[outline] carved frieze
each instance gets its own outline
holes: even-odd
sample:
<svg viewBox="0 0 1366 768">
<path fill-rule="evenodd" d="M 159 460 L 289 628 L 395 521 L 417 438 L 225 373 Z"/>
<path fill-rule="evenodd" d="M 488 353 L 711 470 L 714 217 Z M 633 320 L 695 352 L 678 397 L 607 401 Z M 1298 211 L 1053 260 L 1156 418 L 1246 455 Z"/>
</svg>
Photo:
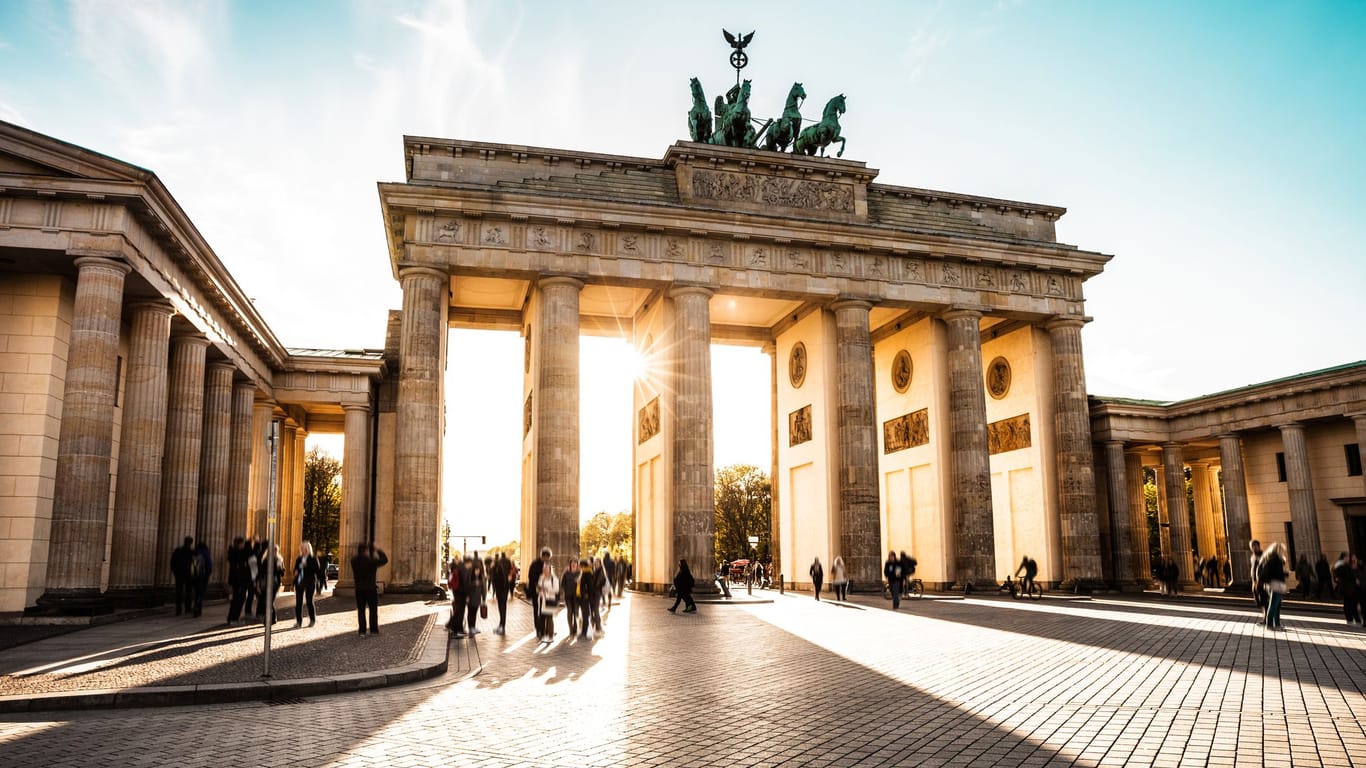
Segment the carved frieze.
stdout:
<svg viewBox="0 0 1366 768">
<path fill-rule="evenodd" d="M 657 435 L 660 430 L 660 419 L 659 398 L 655 397 L 641 408 L 638 415 L 638 444 L 642 444 Z"/>
<path fill-rule="evenodd" d="M 812 439 L 812 406 L 808 404 L 794 411 L 789 414 L 789 447 L 808 442 Z"/>
<path fill-rule="evenodd" d="M 1002 357 L 995 357 L 987 367 L 986 374 L 986 391 L 994 399 L 1002 399 L 1008 394 L 1011 383 L 1011 369 L 1007 360 Z"/>
<path fill-rule="evenodd" d="M 927 444 L 929 437 L 928 409 L 921 409 L 884 422 L 884 453 L 888 454 Z"/>
<path fill-rule="evenodd" d="M 803 342 L 797 342 L 791 350 L 789 360 L 789 379 L 793 389 L 799 389 L 804 382 L 807 369 L 807 352 Z"/>
<path fill-rule="evenodd" d="M 852 214 L 856 211 L 853 185 L 833 182 L 716 170 L 697 169 L 692 172 L 692 197 L 696 199 L 760 204 L 767 206 Z"/>
<path fill-rule="evenodd" d="M 1031 429 L 1029 413 L 1017 416 L 989 423 L 988 430 L 989 454 L 996 454 L 1031 447 Z"/>
<path fill-rule="evenodd" d="M 524 405 L 524 438 L 529 434 L 532 424 L 533 402 L 532 400 L 533 394 L 529 392 Z"/>
<path fill-rule="evenodd" d="M 536 224 L 527 227 L 526 248 L 533 250 L 547 250 L 554 249 L 558 243 L 558 233 L 555 228 L 547 225 Z"/>
</svg>

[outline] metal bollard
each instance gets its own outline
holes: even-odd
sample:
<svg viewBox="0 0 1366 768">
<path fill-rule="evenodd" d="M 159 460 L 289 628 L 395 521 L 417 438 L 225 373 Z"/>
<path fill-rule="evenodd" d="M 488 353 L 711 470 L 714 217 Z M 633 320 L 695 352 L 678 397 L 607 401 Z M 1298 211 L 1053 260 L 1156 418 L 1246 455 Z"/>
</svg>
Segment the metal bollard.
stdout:
<svg viewBox="0 0 1366 768">
<path fill-rule="evenodd" d="M 785 585 L 782 574 L 778 574 L 778 582 L 780 590 L 780 595 L 785 594 Z"/>
</svg>

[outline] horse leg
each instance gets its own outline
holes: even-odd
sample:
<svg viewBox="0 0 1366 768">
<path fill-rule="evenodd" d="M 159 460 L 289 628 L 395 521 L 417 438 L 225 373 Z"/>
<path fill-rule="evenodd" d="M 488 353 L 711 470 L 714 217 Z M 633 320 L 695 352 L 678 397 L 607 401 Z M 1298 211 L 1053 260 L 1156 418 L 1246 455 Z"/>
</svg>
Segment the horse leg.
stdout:
<svg viewBox="0 0 1366 768">
<path fill-rule="evenodd" d="M 838 139 L 841 145 L 840 149 L 836 156 L 837 157 L 842 157 L 843 152 L 845 148 L 845 138 L 841 136 L 837 136 Z"/>
</svg>

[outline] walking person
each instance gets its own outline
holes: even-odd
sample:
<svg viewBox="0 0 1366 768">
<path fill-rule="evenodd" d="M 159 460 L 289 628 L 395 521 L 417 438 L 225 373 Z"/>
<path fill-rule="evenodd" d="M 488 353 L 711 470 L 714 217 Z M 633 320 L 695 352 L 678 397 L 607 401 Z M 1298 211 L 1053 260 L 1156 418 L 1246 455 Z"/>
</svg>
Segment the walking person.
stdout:
<svg viewBox="0 0 1366 768">
<path fill-rule="evenodd" d="M 571 624 L 570 635 L 577 635 L 580 639 L 594 640 L 593 619 L 593 609 L 598 599 L 593 572 L 592 562 L 585 558 L 571 564 L 577 571 L 574 587 L 572 591 L 575 595 L 574 608 L 570 608 Z"/>
<path fill-rule="evenodd" d="M 832 584 L 836 595 L 836 599 L 840 601 L 847 601 L 847 592 L 848 582 L 845 564 L 841 556 L 837 556 L 832 564 L 831 575 Z"/>
<path fill-rule="evenodd" d="M 1287 583 L 1288 575 L 1284 547 L 1278 543 L 1271 543 L 1262 556 L 1259 572 L 1259 578 L 1268 593 L 1268 600 L 1265 621 L 1266 628 L 1273 630 L 1283 629 L 1280 616 L 1281 603 L 1284 595 L 1288 590 Z"/>
<path fill-rule="evenodd" d="M 193 594 L 193 609 L 192 616 L 196 618 L 201 617 L 204 599 L 213 570 L 213 561 L 207 544 L 201 540 L 197 543 L 191 562 L 191 574 Z"/>
<path fill-rule="evenodd" d="M 577 560 L 570 558 L 560 584 L 561 595 L 565 605 L 570 638 L 579 635 L 579 619 L 581 607 L 584 611 L 584 626 L 587 627 L 586 605 L 581 606 L 580 579 L 587 569 L 587 559 Z"/>
<path fill-rule="evenodd" d="M 247 559 L 252 555 L 246 544 L 244 537 L 239 536 L 234 539 L 227 556 L 228 568 L 228 582 L 231 592 L 230 604 L 227 619 L 229 627 L 244 623 L 243 610 L 247 594 L 251 587 L 251 574 Z"/>
<path fill-rule="evenodd" d="M 1257 540 L 1251 540 L 1249 544 L 1250 556 L 1250 570 L 1254 600 L 1258 610 L 1259 618 L 1257 623 L 1264 623 L 1264 617 L 1267 604 L 1267 596 L 1259 576 L 1259 570 L 1263 554 L 1261 543 Z"/>
<path fill-rule="evenodd" d="M 1314 575 L 1314 569 L 1305 554 L 1301 554 L 1295 566 L 1295 573 L 1302 600 L 1308 600 L 1313 587 Z"/>
<path fill-rule="evenodd" d="M 553 615 L 551 610 L 558 598 L 559 585 L 551 562 L 552 552 L 549 547 L 542 547 L 539 559 L 532 563 L 528 570 L 527 590 L 533 613 L 533 621 L 539 641 L 545 643 L 552 642 L 554 637 Z"/>
<path fill-rule="evenodd" d="M 893 610 L 898 610 L 902 589 L 903 575 L 900 561 L 895 551 L 890 551 L 884 564 L 883 575 L 886 580 L 891 597 Z"/>
<path fill-rule="evenodd" d="M 384 551 L 375 547 L 372 543 L 359 543 L 351 560 L 352 575 L 355 585 L 355 596 L 359 629 L 359 634 L 364 637 L 367 633 L 367 616 L 370 636 L 379 634 L 378 623 L 378 596 L 377 569 L 388 564 L 388 557 Z"/>
<path fill-rule="evenodd" d="M 494 633 L 500 635 L 505 634 L 507 603 L 509 593 L 513 579 L 511 564 L 505 553 L 500 553 L 494 562 L 490 570 L 490 579 L 498 611 L 498 625 L 494 628 Z"/>
<path fill-rule="evenodd" d="M 285 564 L 279 548 L 266 541 L 262 546 L 261 561 L 258 565 L 255 587 L 257 592 L 256 617 L 263 622 L 270 621 L 273 626 L 276 620 L 276 600 L 281 586 Z M 269 558 L 274 558 L 273 580 L 271 577 Z M 270 615 L 267 619 L 267 608 Z"/>
<path fill-rule="evenodd" d="M 483 565 L 476 552 L 473 556 L 466 555 L 465 566 L 470 576 L 470 582 L 467 590 L 466 621 L 468 634 L 472 636 L 481 633 L 476 623 L 481 616 L 481 611 L 484 607 L 484 600 L 487 590 L 487 582 Z"/>
<path fill-rule="evenodd" d="M 1349 556 L 1347 552 L 1342 552 L 1339 559 L 1334 564 L 1332 571 L 1335 581 L 1336 594 L 1342 599 L 1344 616 L 1348 626 L 1362 622 L 1363 618 L 1358 611 L 1358 594 L 1361 587 L 1357 573 L 1355 556 Z"/>
<path fill-rule="evenodd" d="M 819 557 L 816 557 L 809 569 L 809 573 L 814 589 L 814 594 L 816 601 L 820 601 L 820 593 L 824 578 L 824 570 L 820 562 Z"/>
<path fill-rule="evenodd" d="M 590 608 L 589 613 L 592 624 L 592 629 L 599 634 L 603 632 L 602 619 L 602 608 L 606 586 L 606 575 L 602 559 L 595 558 L 592 562 L 590 570 L 583 571 L 580 576 L 580 584 L 582 588 L 587 580 L 586 588 L 581 589 L 581 593 L 589 595 Z M 588 639 L 592 639 L 591 632 Z"/>
<path fill-rule="evenodd" d="M 1315 565 L 1316 587 L 1315 599 L 1322 599 L 1325 588 L 1329 593 L 1330 599 L 1336 597 L 1336 591 L 1334 587 L 1332 571 L 1325 553 L 1321 553 Z"/>
<path fill-rule="evenodd" d="M 258 538 L 253 537 L 248 546 L 247 562 L 249 577 L 245 596 L 243 612 L 243 623 L 247 622 L 255 615 L 254 607 L 260 597 L 257 588 L 257 581 L 260 571 L 263 566 L 263 546 Z"/>
<path fill-rule="evenodd" d="M 301 628 L 304 608 L 306 604 L 310 628 L 316 624 L 316 614 L 314 600 L 318 584 L 326 576 L 319 561 L 314 555 L 310 541 L 303 541 L 300 546 L 299 553 L 294 564 L 294 575 L 293 580 L 295 595 L 295 628 Z"/>
<path fill-rule="evenodd" d="M 616 564 L 613 560 L 610 554 L 610 550 L 604 549 L 602 557 L 602 565 L 606 580 L 603 591 L 606 608 L 610 611 L 612 604 L 613 588 Z"/>
<path fill-rule="evenodd" d="M 192 564 L 194 555 L 193 538 L 186 536 L 181 547 L 176 548 L 173 552 L 170 559 L 170 568 L 173 576 L 176 616 L 193 611 L 193 593 Z"/>
<path fill-rule="evenodd" d="M 730 562 L 728 558 L 725 558 L 720 565 L 716 575 L 715 580 L 721 589 L 725 599 L 733 599 L 728 584 L 729 580 Z"/>
<path fill-rule="evenodd" d="M 691 593 L 696 583 L 685 558 L 680 559 L 678 569 L 673 580 L 676 597 L 674 605 L 667 610 L 675 612 L 680 602 L 685 603 L 684 613 L 696 612 L 696 605 Z"/>
<path fill-rule="evenodd" d="M 453 633 L 456 638 L 463 638 L 466 634 L 465 622 L 469 597 L 469 585 L 472 578 L 468 564 L 468 560 L 456 553 L 450 564 L 447 583 L 451 601 L 451 614 L 447 628 Z"/>
</svg>

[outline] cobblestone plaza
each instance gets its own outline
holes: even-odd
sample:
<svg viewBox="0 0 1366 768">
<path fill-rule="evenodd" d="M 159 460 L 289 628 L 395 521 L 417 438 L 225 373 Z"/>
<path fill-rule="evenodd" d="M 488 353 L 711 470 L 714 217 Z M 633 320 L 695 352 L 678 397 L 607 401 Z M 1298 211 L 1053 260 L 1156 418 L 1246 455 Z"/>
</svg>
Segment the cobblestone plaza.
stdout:
<svg viewBox="0 0 1366 768">
<path fill-rule="evenodd" d="M 1286 611 L 1286 633 L 1267 633 L 1239 601 L 1160 601 L 1150 596 L 1020 603 L 998 598 L 912 601 L 895 613 L 874 597 L 852 606 L 813 601 L 809 595 L 776 596 L 769 605 L 704 605 L 696 616 L 671 616 L 659 598 L 634 594 L 613 609 L 598 640 L 536 644 L 525 604 L 515 604 L 507 637 L 480 634 L 478 648 L 453 641 L 448 673 L 422 683 L 345 695 L 268 703 L 14 715 L 0 717 L 0 763 L 8 765 L 345 765 L 616 766 L 1169 765 L 1346 766 L 1366 764 L 1366 636 L 1329 614 Z"/>
</svg>

